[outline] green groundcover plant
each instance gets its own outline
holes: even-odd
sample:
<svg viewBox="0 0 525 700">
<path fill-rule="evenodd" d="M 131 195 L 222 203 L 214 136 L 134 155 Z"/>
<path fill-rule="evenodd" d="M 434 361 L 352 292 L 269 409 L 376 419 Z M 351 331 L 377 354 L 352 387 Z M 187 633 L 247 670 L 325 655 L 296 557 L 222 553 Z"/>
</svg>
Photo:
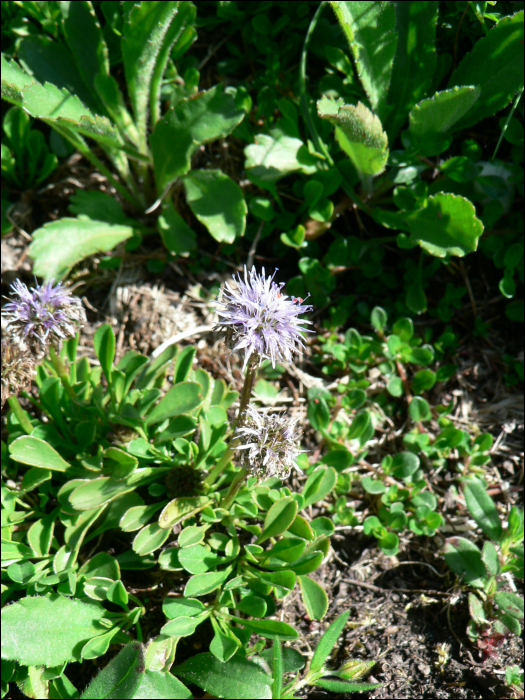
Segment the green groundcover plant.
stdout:
<svg viewBox="0 0 525 700">
<path fill-rule="evenodd" d="M 350 663 L 335 672 L 324 665 L 349 615 L 341 615 L 324 634 L 304 675 L 305 658 L 280 643 L 299 638 L 291 625 L 274 619 L 277 602 L 299 586 L 305 608 L 312 619 L 323 619 L 329 603 L 324 589 L 310 576 L 327 557 L 332 529 L 327 518 L 305 519 L 302 510 L 326 496 L 334 485 L 335 470 L 322 466 L 313 471 L 299 494 L 281 484 L 301 455 L 295 423 L 278 414 L 261 413 L 249 401 L 258 366 L 265 360 L 290 359 L 303 343 L 304 322 L 298 316 L 312 308 L 282 293 L 282 286 L 252 270 L 225 291 L 219 312 L 229 346 L 244 353 L 245 381 L 237 417 L 231 425 L 226 412 L 238 395 L 200 368 L 193 369 L 194 348 L 169 348 L 153 360 L 130 350 L 115 366 L 115 338 L 110 325 L 101 326 L 93 337 L 98 366 L 78 357 L 76 327 L 83 317 L 80 302 L 61 285 L 48 284 L 30 290 L 18 281 L 4 313 L 12 339 L 3 342 L 2 400 L 8 402 L 8 444 L 2 443 L 3 501 L 2 561 L 5 573 L 2 647 L 4 695 L 11 680 L 25 693 L 37 697 L 41 691 L 69 697 L 80 696 L 67 676 L 68 663 L 102 657 L 113 642 L 127 645 L 80 697 L 99 697 L 116 692 L 129 696 L 191 697 L 186 682 L 222 697 L 290 697 L 306 683 L 342 692 L 369 689 L 375 685 L 355 682 L 372 664 Z M 166 583 L 184 578 L 183 594 L 165 596 L 162 607 L 166 621 L 155 638 L 143 640 L 144 604 L 123 585 L 121 572 L 146 570 L 156 566 Z M 175 666 L 177 642 L 205 624 L 214 631 L 209 650 Z M 36 361 L 37 399 L 26 393 L 38 417 L 29 417 L 15 396 L 28 384 Z M 129 542 L 118 552 L 95 551 L 101 537 L 117 530 Z M 162 391 L 168 366 L 172 375 L 172 387 Z M 21 351 L 14 342 L 23 340 L 29 351 Z M 283 685 L 283 674 L 296 674 Z M 249 647 L 253 633 L 260 639 Z"/>
</svg>

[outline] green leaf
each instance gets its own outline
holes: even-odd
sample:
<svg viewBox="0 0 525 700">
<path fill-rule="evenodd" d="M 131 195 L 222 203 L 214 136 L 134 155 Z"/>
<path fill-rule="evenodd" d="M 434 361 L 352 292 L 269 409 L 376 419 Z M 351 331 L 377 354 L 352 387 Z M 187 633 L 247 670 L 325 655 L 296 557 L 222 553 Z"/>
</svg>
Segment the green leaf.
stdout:
<svg viewBox="0 0 525 700">
<path fill-rule="evenodd" d="M 132 642 L 124 647 L 116 657 L 111 660 L 82 693 L 83 700 L 94 700 L 98 698 L 115 697 L 136 697 L 135 693 L 141 683 L 143 670 L 145 666 L 145 648 L 139 642 Z M 188 697 L 183 694 L 178 697 Z"/>
<path fill-rule="evenodd" d="M 199 221 L 204 224 L 214 239 L 220 242 L 230 244 L 245 234 L 247 208 L 241 188 L 230 178 L 219 170 L 195 170 L 184 178 L 183 183 L 185 188 L 187 201 L 192 211 Z"/>
<path fill-rule="evenodd" d="M 481 553 L 475 544 L 464 538 L 460 537 L 455 537 L 448 540 L 445 546 L 444 555 L 446 561 L 449 566 L 458 576 L 463 577 L 465 582 L 475 587 L 479 588 L 483 587 L 487 574 L 485 567 L 482 561 Z"/>
<path fill-rule="evenodd" d="M 497 551 L 493 543 L 489 541 L 485 541 L 482 552 L 482 560 L 486 567 L 488 572 L 493 575 L 497 575 L 500 571 L 499 559 Z"/>
<path fill-rule="evenodd" d="M 322 678 L 314 682 L 313 685 L 326 689 L 334 693 L 341 694 L 345 693 L 363 692 L 377 688 L 380 684 L 366 683 L 360 683 L 341 681 L 343 680 L 327 679 Z"/>
<path fill-rule="evenodd" d="M 283 622 L 268 619 L 262 620 L 247 620 L 232 616 L 231 620 L 243 625 L 250 632 L 261 636 L 268 639 L 278 639 L 283 641 L 297 639 L 300 635 L 293 627 Z"/>
<path fill-rule="evenodd" d="M 475 106 L 455 125 L 455 129 L 464 129 L 497 112 L 503 108 L 511 101 L 518 90 L 523 89 L 524 79 L 523 54 L 524 28 L 524 12 L 522 10 L 513 15 L 504 17 L 484 36 L 477 41 L 471 52 L 466 55 L 450 79 L 449 86 L 476 85 L 480 90 L 480 96 Z"/>
<path fill-rule="evenodd" d="M 171 24 L 177 12 L 179 3 L 172 1 L 161 2 L 154 1 L 145 3 L 133 4 L 125 15 L 122 40 L 121 44 L 123 61 L 129 95 L 136 123 L 141 139 L 145 143 L 148 106 L 151 84 L 157 59 L 162 47 Z"/>
<path fill-rule="evenodd" d="M 395 455 L 392 462 L 392 472 L 395 477 L 401 479 L 407 478 L 413 475 L 418 469 L 420 465 L 420 460 L 414 453 L 408 452 L 402 452 Z"/>
<path fill-rule="evenodd" d="M 224 562 L 226 558 L 218 556 L 202 545 L 196 544 L 197 545 L 188 546 L 180 550 L 178 556 L 179 561 L 185 570 L 192 574 L 204 573 L 214 568 L 219 564 Z"/>
<path fill-rule="evenodd" d="M 350 611 L 346 611 L 337 618 L 324 633 L 319 641 L 311 661 L 310 667 L 310 671 L 314 673 L 320 671 L 323 667 L 337 641 L 349 617 Z"/>
<path fill-rule="evenodd" d="M 237 651 L 240 647 L 240 643 L 238 639 L 232 635 L 225 634 L 219 627 L 217 623 L 214 623 L 214 630 L 215 633 L 209 647 L 210 651 L 216 659 L 223 663 L 227 662 Z M 212 618 L 212 624 L 216 621 Z"/>
<path fill-rule="evenodd" d="M 162 607 L 164 613 L 168 619 L 174 619 L 180 617 L 193 617 L 200 614 L 204 609 L 203 603 L 197 599 L 189 598 L 165 598 Z"/>
<path fill-rule="evenodd" d="M 377 306 L 372 310 L 371 317 L 371 323 L 375 330 L 381 332 L 385 328 L 388 318 L 387 314 L 382 307 Z"/>
<path fill-rule="evenodd" d="M 136 698 L 153 698 L 157 697 L 175 699 L 187 700 L 193 698 L 191 691 L 170 672 L 155 671 L 147 668 L 142 674 L 138 674 L 141 679 L 140 685 L 134 696 Z"/>
<path fill-rule="evenodd" d="M 318 583 L 307 576 L 302 575 L 298 577 L 301 591 L 302 599 L 308 614 L 311 619 L 316 620 L 321 620 L 326 614 L 328 607 L 328 597 L 325 591 Z"/>
<path fill-rule="evenodd" d="M 412 2 L 406 3 L 398 3 L 395 6 L 397 43 L 393 64 L 392 78 L 388 94 L 388 102 L 391 109 L 388 114 L 387 128 L 390 142 L 404 124 L 409 110 L 424 97 L 431 85 L 435 72 L 437 56 L 436 58 L 435 38 L 438 14 L 438 6 L 434 1 L 420 1 L 416 4 Z"/>
<path fill-rule="evenodd" d="M 299 171 L 309 175 L 316 171 L 315 160 L 309 153 L 307 148 L 300 139 L 288 136 L 278 129 L 272 129 L 269 134 L 256 134 L 255 143 L 248 145 L 245 149 L 245 167 L 247 176 L 253 183 L 271 190 L 275 187 L 274 182 L 294 171 Z"/>
<path fill-rule="evenodd" d="M 412 400 L 409 407 L 409 414 L 412 420 L 416 422 L 428 420 L 431 418 L 431 414 L 429 405 L 427 401 L 421 397 L 415 396 Z"/>
<path fill-rule="evenodd" d="M 357 69 L 362 84 L 368 96 L 373 109 L 381 115 L 386 102 L 393 71 L 398 35 L 396 23 L 396 10 L 394 4 L 384 1 L 372 2 L 360 2 L 338 0 L 330 3 L 346 35 Z"/>
<path fill-rule="evenodd" d="M 409 116 L 409 138 L 411 143 L 421 155 L 429 157 L 437 155 L 447 149 L 451 141 L 449 134 L 461 119 L 476 103 L 480 94 L 480 89 L 472 84 L 461 88 L 457 87 L 436 93 L 433 97 L 424 99 L 413 107 Z"/>
<path fill-rule="evenodd" d="M 318 467 L 308 478 L 303 489 L 302 494 L 305 500 L 303 508 L 307 508 L 310 505 L 325 498 L 330 493 L 337 483 L 337 471 L 332 467 Z"/>
<path fill-rule="evenodd" d="M 370 414 L 366 411 L 359 411 L 356 415 L 351 423 L 347 437 L 347 440 L 359 439 L 365 432 L 368 428 L 371 422 Z"/>
<path fill-rule="evenodd" d="M 109 64 L 107 47 L 104 41 L 101 28 L 91 2 L 80 1 L 61 5 L 63 20 L 62 26 L 64 31 L 65 38 L 81 76 L 94 98 L 98 102 L 98 96 L 95 87 L 96 74 L 109 75 Z"/>
<path fill-rule="evenodd" d="M 256 541 L 258 545 L 271 537 L 275 537 L 284 532 L 288 529 L 295 519 L 298 507 L 296 502 L 291 496 L 281 499 L 273 504 L 269 510 L 266 516 L 261 534 Z"/>
<path fill-rule="evenodd" d="M 272 698 L 281 698 L 283 675 L 283 656 L 281 644 L 279 639 L 275 639 L 272 650 L 272 671 L 273 675 Z"/>
<path fill-rule="evenodd" d="M 473 518 L 485 534 L 491 539 L 495 541 L 499 541 L 502 534 L 502 530 L 501 521 L 496 506 L 494 502 L 487 492 L 483 484 L 477 479 L 467 479 L 463 481 L 463 491 L 468 508 Z"/>
<path fill-rule="evenodd" d="M 70 466 L 53 447 L 43 440 L 32 436 L 23 436 L 14 440 L 9 446 L 9 450 L 11 458 L 18 462 L 48 470 L 54 471 L 65 472 Z"/>
<path fill-rule="evenodd" d="M 98 328 L 94 336 L 93 343 L 94 349 L 108 383 L 111 383 L 111 377 L 113 361 L 115 356 L 115 336 L 111 327 L 109 324 L 105 324 Z"/>
<path fill-rule="evenodd" d="M 8 101 L 18 105 L 35 118 L 40 118 L 50 124 L 73 130 L 92 138 L 108 146 L 116 148 L 123 147 L 122 139 L 116 129 L 106 117 L 95 115 L 85 106 L 77 96 L 72 94 L 64 88 L 60 89 L 54 85 L 49 83 L 42 85 L 26 74 L 14 60 L 8 62 L 2 53 L 1 61 L 2 83 L 2 97 Z"/>
<path fill-rule="evenodd" d="M 388 156 L 388 140 L 378 117 L 360 102 L 356 105 L 345 105 L 341 99 L 337 100 L 324 96 L 317 104 L 318 113 L 320 117 L 329 120 L 336 128 L 336 137 L 343 151 L 347 154 L 362 177 L 366 178 L 377 175 L 384 171 Z"/>
<path fill-rule="evenodd" d="M 198 626 L 204 620 L 201 618 L 191 617 L 179 617 L 165 624 L 161 629 L 161 634 L 169 636 L 183 637 L 192 635 Z"/>
<path fill-rule="evenodd" d="M 184 592 L 184 597 L 192 597 L 206 595 L 212 592 L 221 586 L 227 579 L 231 571 L 231 566 L 225 570 L 220 572 L 209 572 L 195 575 L 190 578 L 187 583 Z"/>
<path fill-rule="evenodd" d="M 74 95 L 78 96 L 83 103 L 91 109 L 100 110 L 101 105 L 93 96 L 83 80 L 68 48 L 63 42 L 58 43 L 46 35 L 32 35 L 22 39 L 19 46 L 18 56 L 23 67 L 35 80 L 43 84 L 50 83 L 59 88 L 64 88 Z"/>
<path fill-rule="evenodd" d="M 107 613 L 101 605 L 91 605 L 56 594 L 45 596 L 26 597 L 2 609 L 2 658 L 6 660 L 15 660 L 19 663 L 28 666 L 58 666 L 70 661 L 81 661 L 81 649 L 86 642 L 100 634 L 100 621 Z"/>
<path fill-rule="evenodd" d="M 441 258 L 451 255 L 461 257 L 477 249 L 478 240 L 483 231 L 483 224 L 476 216 L 475 206 L 468 200 L 463 197 L 449 193 L 440 193 L 428 198 L 426 207 L 415 211 L 405 213 L 405 219 L 410 229 L 411 239 L 432 255 Z"/>
<path fill-rule="evenodd" d="M 171 202 L 163 206 L 163 212 L 159 217 L 157 221 L 159 232 L 166 247 L 171 253 L 178 256 L 186 254 L 197 248 L 197 238 L 195 233 L 174 208 Z"/>
<path fill-rule="evenodd" d="M 401 379 L 397 376 L 393 376 L 387 383 L 387 390 L 392 396 L 397 397 L 402 396 L 403 392 L 403 384 Z"/>
<path fill-rule="evenodd" d="M 412 389 L 415 394 L 419 394 L 423 392 L 432 389 L 436 382 L 436 373 L 430 370 L 419 370 L 414 376 L 412 383 Z"/>
<path fill-rule="evenodd" d="M 211 501 L 208 497 L 202 496 L 196 497 L 182 497 L 174 499 L 167 504 L 159 516 L 159 524 L 164 528 L 169 529 L 186 518 L 197 513 L 207 506 Z"/>
<path fill-rule="evenodd" d="M 324 553 L 321 551 L 311 551 L 306 553 L 294 562 L 288 564 L 288 568 L 298 576 L 308 574 L 316 570 L 320 565 L 324 557 Z"/>
<path fill-rule="evenodd" d="M 98 252 L 107 252 L 133 235 L 133 230 L 130 226 L 112 225 L 102 221 L 93 221 L 86 217 L 82 216 L 75 219 L 71 218 L 65 218 L 50 222 L 33 232 L 33 241 L 28 249 L 28 253 L 35 261 L 33 268 L 35 274 L 47 280 L 52 279 L 59 280 L 65 277 L 74 265 L 85 258 Z"/>
<path fill-rule="evenodd" d="M 158 122 L 151 137 L 151 143 L 156 179 L 157 191 L 160 197 L 166 186 L 176 178 L 188 172 L 191 165 L 191 158 L 200 145 L 228 135 L 244 118 L 244 111 L 236 107 L 234 98 L 223 91 L 222 85 L 218 85 L 207 91 L 202 92 L 190 99 L 182 100 Z M 166 148 L 167 143 L 177 144 L 177 148 Z"/>
<path fill-rule="evenodd" d="M 266 615 L 267 607 L 266 601 L 258 595 L 250 594 L 244 597 L 236 604 L 236 609 L 247 615 L 254 617 L 263 617 Z"/>
<path fill-rule="evenodd" d="M 511 592 L 497 591 L 495 594 L 495 599 L 497 604 L 504 612 L 517 619 L 523 619 L 524 615 L 524 602 L 521 596 Z"/>
<path fill-rule="evenodd" d="M 192 382 L 180 382 L 172 387 L 161 400 L 149 413 L 146 418 L 146 425 L 153 425 L 169 418 L 175 417 L 193 410 L 202 404 L 203 399 L 200 393 L 201 389 L 200 383 Z"/>
<path fill-rule="evenodd" d="M 172 673 L 181 678 L 187 683 L 195 684 L 211 695 L 226 698 L 269 699 L 273 696 L 271 690 L 272 678 L 268 675 L 255 663 L 237 655 L 225 663 L 220 662 L 212 653 L 202 653 L 191 657 L 181 665 L 172 669 Z"/>
</svg>

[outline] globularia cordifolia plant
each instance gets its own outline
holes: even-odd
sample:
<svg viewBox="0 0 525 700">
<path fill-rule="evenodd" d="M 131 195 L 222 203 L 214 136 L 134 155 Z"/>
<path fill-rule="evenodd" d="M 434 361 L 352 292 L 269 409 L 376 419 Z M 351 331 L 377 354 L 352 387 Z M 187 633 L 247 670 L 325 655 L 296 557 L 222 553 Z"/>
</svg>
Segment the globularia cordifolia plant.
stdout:
<svg viewBox="0 0 525 700">
<path fill-rule="evenodd" d="M 292 626 L 275 618 L 277 604 L 298 586 L 309 618 L 321 620 L 327 612 L 328 598 L 321 584 L 309 576 L 327 556 L 334 524 L 326 517 L 310 519 L 304 509 L 327 496 L 337 483 L 334 467 L 310 465 L 299 445 L 297 423 L 283 413 L 268 414 L 249 402 L 256 373 L 263 360 L 290 361 L 303 346 L 307 323 L 300 316 L 312 307 L 285 295 L 273 276 L 245 270 L 234 286 L 228 283 L 219 306 L 219 328 L 225 329 L 229 348 L 244 355 L 244 383 L 240 396 L 194 363 L 195 347 L 168 347 L 156 358 L 129 351 L 116 363 L 114 330 L 107 324 L 96 330 L 93 341 L 98 365 L 77 357 L 78 336 L 72 337 L 82 318 L 81 304 L 60 285 L 49 284 L 30 290 L 17 281 L 5 312 L 13 341 L 24 342 L 35 366 L 34 379 L 39 392 L 22 394 L 35 408 L 30 416 L 11 395 L 6 423 L 8 439 L 2 450 L 5 519 L 3 554 L 6 605 L 2 612 L 4 675 L 31 695 L 28 668 L 35 669 L 50 695 L 60 693 L 65 684 L 71 697 L 78 693 L 66 676 L 69 661 L 86 662 L 105 655 L 110 643 L 125 644 L 121 652 L 94 680 L 86 693 L 103 698 L 117 679 L 131 679 L 135 686 L 125 692 L 160 697 L 191 697 L 182 681 L 195 684 L 216 697 L 291 697 L 307 683 L 346 693 L 375 686 L 350 683 L 370 668 L 370 662 L 333 671 L 325 663 L 349 616 L 347 611 L 328 628 L 302 677 L 307 660 L 293 649 L 282 649 L 281 643 L 300 636 Z M 207 649 L 176 666 L 177 646 L 181 638 L 213 634 Z M 130 593 L 138 569 L 147 581 L 148 569 L 154 569 L 156 595 L 141 599 Z M 144 638 L 142 624 L 160 594 L 165 621 Z M 300 494 L 281 483 L 292 469 L 308 472 Z M 16 379 L 5 380 L 8 394 L 16 383 L 26 386 L 34 370 L 21 371 L 22 353 Z M 239 407 L 231 425 L 227 411 L 239 397 Z M 297 674 L 286 686 L 282 681 L 286 672 Z M 258 641 L 250 647 L 251 635 L 258 634 Z"/>
</svg>

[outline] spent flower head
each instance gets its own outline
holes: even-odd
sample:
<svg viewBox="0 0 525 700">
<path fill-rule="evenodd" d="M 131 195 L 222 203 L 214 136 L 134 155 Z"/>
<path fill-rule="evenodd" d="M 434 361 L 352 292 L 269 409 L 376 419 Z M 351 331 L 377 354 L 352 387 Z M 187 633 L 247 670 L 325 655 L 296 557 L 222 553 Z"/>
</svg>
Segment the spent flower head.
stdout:
<svg viewBox="0 0 525 700">
<path fill-rule="evenodd" d="M 17 396 L 22 390 L 26 390 L 30 388 L 34 370 L 34 359 L 32 354 L 16 346 L 9 338 L 1 341 L 1 406 L 3 407 L 5 403 L 10 396 Z"/>
<path fill-rule="evenodd" d="M 232 288 L 229 283 L 225 283 L 224 301 L 217 301 L 218 313 L 221 318 L 215 329 L 227 329 L 226 340 L 233 351 L 244 351 L 244 370 L 250 361 L 261 364 L 264 359 L 270 359 L 274 368 L 278 360 L 291 362 L 294 352 L 300 352 L 305 343 L 300 332 L 312 332 L 302 326 L 312 322 L 298 318 L 300 315 L 312 309 L 312 305 L 304 305 L 301 298 L 291 298 L 281 292 L 284 283 L 279 284 L 273 281 L 275 273 L 270 277 L 266 277 L 264 267 L 261 275 L 256 272 L 255 267 L 248 273 L 245 265 L 244 270 L 244 281 L 238 273 L 236 283 L 238 288 Z"/>
<path fill-rule="evenodd" d="M 85 318 L 84 312 L 80 299 L 69 294 L 61 282 L 54 286 L 52 280 L 43 285 L 39 285 L 30 289 L 18 279 L 11 286 L 13 293 L 19 298 L 8 302 L 1 312 L 8 321 L 7 328 L 15 338 L 28 344 L 32 349 L 43 350 L 49 345 L 58 346 L 62 340 L 73 337 Z"/>
<path fill-rule="evenodd" d="M 296 446 L 301 434 L 296 429 L 297 420 L 291 420 L 287 415 L 271 414 L 260 414 L 253 406 L 249 406 L 242 416 L 242 422 L 236 431 L 237 444 L 236 449 L 241 450 L 241 460 L 242 466 L 247 467 L 250 473 L 260 479 L 265 479 L 276 476 L 281 479 L 286 478 L 293 467 L 301 472 L 295 461 L 297 456 L 303 452 Z"/>
</svg>

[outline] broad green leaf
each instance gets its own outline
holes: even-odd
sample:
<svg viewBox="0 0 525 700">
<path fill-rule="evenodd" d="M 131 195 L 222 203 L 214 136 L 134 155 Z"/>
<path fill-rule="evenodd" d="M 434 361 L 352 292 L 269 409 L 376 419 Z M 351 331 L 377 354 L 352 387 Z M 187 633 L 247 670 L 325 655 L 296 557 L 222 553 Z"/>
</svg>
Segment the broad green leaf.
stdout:
<svg viewBox="0 0 525 700">
<path fill-rule="evenodd" d="M 159 517 L 159 524 L 164 528 L 169 529 L 179 522 L 190 516 L 200 511 L 208 505 L 212 500 L 204 496 L 198 496 L 196 497 L 183 497 L 174 499 L 166 505 Z"/>
<path fill-rule="evenodd" d="M 161 528 L 158 523 L 150 523 L 143 528 L 136 536 L 132 545 L 132 549 L 141 557 L 150 554 L 158 549 L 163 545 L 170 535 L 170 531 L 164 528 Z"/>
<path fill-rule="evenodd" d="M 323 667 L 337 641 L 347 621 L 350 612 L 348 611 L 338 617 L 323 634 L 317 646 L 311 661 L 310 668 L 310 672 L 315 672 L 320 671 Z"/>
<path fill-rule="evenodd" d="M 292 172 L 299 171 L 305 174 L 311 174 L 316 171 L 315 160 L 308 151 L 302 140 L 288 136 L 278 129 L 272 129 L 269 134 L 258 134 L 255 138 L 255 143 L 248 145 L 244 150 L 246 158 L 245 165 L 247 176 L 253 183 L 270 190 L 274 189 L 276 181 Z"/>
<path fill-rule="evenodd" d="M 168 619 L 174 619 L 180 617 L 193 617 L 200 614 L 204 609 L 203 603 L 197 599 L 189 598 L 165 598 L 162 607 L 164 613 Z"/>
<path fill-rule="evenodd" d="M 123 142 L 117 130 L 106 117 L 93 114 L 81 101 L 77 96 L 70 93 L 64 88 L 60 89 L 54 85 L 49 83 L 42 85 L 26 74 L 14 60 L 8 62 L 2 53 L 1 63 L 2 79 L 2 97 L 8 101 L 12 102 L 25 109 L 31 116 L 45 120 L 48 124 L 68 128 L 99 141 L 107 146 L 118 148 L 122 146 Z"/>
<path fill-rule="evenodd" d="M 97 92 L 95 88 L 95 77 L 99 74 L 109 76 L 109 66 L 108 53 L 100 25 L 91 2 L 83 0 L 60 4 L 63 20 L 62 24 L 66 41 L 85 84 L 98 102 Z"/>
<path fill-rule="evenodd" d="M 489 573 L 495 576 L 500 572 L 500 567 L 498 553 L 493 543 L 489 541 L 485 541 L 482 552 L 482 560 L 486 567 Z"/>
<path fill-rule="evenodd" d="M 185 174 L 190 169 L 191 157 L 200 145 L 228 135 L 244 118 L 244 111 L 237 108 L 233 96 L 223 92 L 222 86 L 218 85 L 189 99 L 181 101 L 158 122 L 151 137 L 151 143 L 156 179 L 157 191 L 160 196 L 168 184 L 178 177 Z"/>
<path fill-rule="evenodd" d="M 247 620 L 231 616 L 232 620 L 241 624 L 249 631 L 268 639 L 279 639 L 283 641 L 297 639 L 300 635 L 293 627 L 283 622 L 268 619 L 262 620 Z"/>
<path fill-rule="evenodd" d="M 181 678 L 187 683 L 195 684 L 212 696 L 226 698 L 266 699 L 272 698 L 271 686 L 272 678 L 262 670 L 259 665 L 241 656 L 235 655 L 228 661 L 223 663 L 210 653 L 202 653 L 191 657 L 182 664 L 173 668 L 172 673 Z"/>
<path fill-rule="evenodd" d="M 309 616 L 312 620 L 321 620 L 326 614 L 328 607 L 328 597 L 325 591 L 318 583 L 307 576 L 302 575 L 298 577 L 303 601 Z"/>
<path fill-rule="evenodd" d="M 23 436 L 14 440 L 9 446 L 9 450 L 11 458 L 18 462 L 48 470 L 55 471 L 65 472 L 70 466 L 53 447 L 43 440 L 32 436 Z"/>
<path fill-rule="evenodd" d="M 371 418 L 369 412 L 365 411 L 359 411 L 354 418 L 350 426 L 349 432 L 347 436 L 348 440 L 358 439 L 367 429 L 371 422 Z"/>
<path fill-rule="evenodd" d="M 197 248 L 197 238 L 194 232 L 186 222 L 174 208 L 171 202 L 163 207 L 163 212 L 158 218 L 157 225 L 164 244 L 169 251 L 175 255 L 184 255 Z"/>
<path fill-rule="evenodd" d="M 180 637 L 191 636 L 195 631 L 199 624 L 203 621 L 201 618 L 191 617 L 179 617 L 164 625 L 161 629 L 161 634 Z"/>
<path fill-rule="evenodd" d="M 220 572 L 209 572 L 195 575 L 190 578 L 187 583 L 184 592 L 184 597 L 192 597 L 206 595 L 212 592 L 224 583 L 230 574 L 231 570 L 231 566 L 225 570 Z"/>
<path fill-rule="evenodd" d="M 107 613 L 101 605 L 89 605 L 79 601 L 56 594 L 48 596 L 26 597 L 2 609 L 2 658 L 6 660 L 15 660 L 19 663 L 28 666 L 59 666 L 70 661 L 81 661 L 80 653 L 84 643 L 100 634 L 100 621 Z"/>
<path fill-rule="evenodd" d="M 273 504 L 267 514 L 264 523 L 263 530 L 257 540 L 257 544 L 260 544 L 271 537 L 275 537 L 286 531 L 294 521 L 297 513 L 298 506 L 296 501 L 291 496 L 281 499 Z"/>
<path fill-rule="evenodd" d="M 296 561 L 302 554 L 306 546 L 305 540 L 303 539 L 287 537 L 277 542 L 267 553 L 269 557 L 276 558 L 284 562 L 288 562 Z"/>
<path fill-rule="evenodd" d="M 239 185 L 221 171 L 217 170 L 194 170 L 183 179 L 188 204 L 199 221 L 204 224 L 214 239 L 220 242 L 230 244 L 245 234 L 247 208 L 243 193 Z"/>
<path fill-rule="evenodd" d="M 161 400 L 149 413 L 146 418 L 147 425 L 153 425 L 165 420 L 188 412 L 196 408 L 201 405 L 203 399 L 200 393 L 201 385 L 194 382 L 180 382 L 172 387 Z"/>
<path fill-rule="evenodd" d="M 113 362 L 115 355 L 115 336 L 111 327 L 109 324 L 105 324 L 98 328 L 94 336 L 93 342 L 94 350 L 109 384 L 111 381 L 111 375 Z"/>
<path fill-rule="evenodd" d="M 360 79 L 374 110 L 381 115 L 385 106 L 392 75 L 398 37 L 398 29 L 396 25 L 396 11 L 394 3 L 383 1 L 348 1 L 339 0 L 330 2 L 345 33 L 351 49 Z"/>
<path fill-rule="evenodd" d="M 68 502 L 75 510 L 84 511 L 95 509 L 108 503 L 121 495 L 128 493 L 134 489 L 133 485 L 128 485 L 123 481 L 118 481 L 108 477 L 101 477 L 80 483 L 69 495 Z"/>
<path fill-rule="evenodd" d="M 388 157 L 388 138 L 382 127 L 379 118 L 360 102 L 356 105 L 345 105 L 342 99 L 336 100 L 325 96 L 318 101 L 317 106 L 319 116 L 331 122 L 336 128 L 336 137 L 342 149 L 350 158 L 364 181 L 384 171 Z"/>
<path fill-rule="evenodd" d="M 463 481 L 463 491 L 468 508 L 473 518 L 477 524 L 490 539 L 496 542 L 500 540 L 502 532 L 502 527 L 500 518 L 495 503 L 487 492 L 483 484 L 477 479 L 472 478 Z"/>
<path fill-rule="evenodd" d="M 273 644 L 272 653 L 272 673 L 273 677 L 272 696 L 274 698 L 281 698 L 283 675 L 283 655 L 281 643 L 279 639 L 275 639 Z"/>
<path fill-rule="evenodd" d="M 98 698 L 121 697 L 137 697 L 136 692 L 141 682 L 143 670 L 145 666 L 145 649 L 141 643 L 133 642 L 126 645 L 115 658 L 111 660 L 82 693 L 83 700 L 94 700 Z"/>
<path fill-rule="evenodd" d="M 151 84 L 157 59 L 169 30 L 171 24 L 177 12 L 179 2 L 171 1 L 149 1 L 133 5 L 124 20 L 123 35 L 121 44 L 123 61 L 129 95 L 136 123 L 142 142 L 145 143 L 147 116 Z"/>
<path fill-rule="evenodd" d="M 186 571 L 192 574 L 204 573 L 214 568 L 219 564 L 224 562 L 226 558 L 217 555 L 202 545 L 198 544 L 180 549 L 178 558 L 180 563 Z"/>
<path fill-rule="evenodd" d="M 324 557 L 324 553 L 321 551 L 311 551 L 306 553 L 294 562 L 287 565 L 289 569 L 299 576 L 308 574 L 316 570 L 320 565 Z"/>
<path fill-rule="evenodd" d="M 79 217 L 75 219 L 65 218 L 47 223 L 41 228 L 33 232 L 33 241 L 29 247 L 28 252 L 35 262 L 33 269 L 34 273 L 48 280 L 53 278 L 59 280 L 65 277 L 74 265 L 89 256 L 102 251 L 107 252 L 133 235 L 133 229 L 129 226 L 111 225 L 101 221 L 93 221 L 86 217 Z"/>
<path fill-rule="evenodd" d="M 237 603 L 236 608 L 238 610 L 249 616 L 261 618 L 266 615 L 267 607 L 266 601 L 258 595 L 250 594 L 245 596 Z"/>
<path fill-rule="evenodd" d="M 499 607 L 506 613 L 517 619 L 523 619 L 524 615 L 524 604 L 523 597 L 515 593 L 504 591 L 499 591 L 495 593 L 495 599 Z"/>
<path fill-rule="evenodd" d="M 333 489 L 337 481 L 337 471 L 332 467 L 318 467 L 308 478 L 301 495 L 305 498 L 303 509 L 312 504 L 325 498 Z"/>
<path fill-rule="evenodd" d="M 443 258 L 449 255 L 461 257 L 477 249 L 478 241 L 483 231 L 483 224 L 477 217 L 474 205 L 467 199 L 461 196 L 450 193 L 440 193 L 429 197 L 425 207 L 405 214 L 405 219 L 410 229 L 410 238 L 427 252 L 436 257 Z"/>
<path fill-rule="evenodd" d="M 468 113 L 478 100 L 480 93 L 479 87 L 472 85 L 468 85 L 438 92 L 433 97 L 424 99 L 412 108 L 409 117 L 409 137 L 412 144 L 420 154 L 429 157 L 437 155 L 445 150 L 452 140 L 449 134 L 464 115 Z"/>
<path fill-rule="evenodd" d="M 524 79 L 523 47 L 524 35 L 524 11 L 522 10 L 511 16 L 503 17 L 488 33 L 477 41 L 471 52 L 466 55 L 450 79 L 449 86 L 477 85 L 480 90 L 479 98 L 475 106 L 455 125 L 455 129 L 464 129 L 497 112 L 503 108 L 511 101 L 518 90 L 523 89 Z"/>
<path fill-rule="evenodd" d="M 481 552 L 475 544 L 464 538 L 460 537 L 449 538 L 445 546 L 444 553 L 445 559 L 448 565 L 458 576 L 463 578 L 466 583 L 478 588 L 482 588 L 487 577 L 487 573 L 482 560 Z"/>
<path fill-rule="evenodd" d="M 253 569 L 252 573 L 256 574 L 261 581 L 271 586 L 276 586 L 291 591 L 295 587 L 296 579 L 296 575 L 293 571 L 287 570 L 282 570 L 271 572 Z"/>
<path fill-rule="evenodd" d="M 53 40 L 48 35 L 30 35 L 21 40 L 18 52 L 18 56 L 23 67 L 35 80 L 42 84 L 50 83 L 59 88 L 65 88 L 70 93 L 77 96 L 89 109 L 96 109 L 98 104 L 91 94 L 81 76 L 70 52 L 66 45 Z"/>
<path fill-rule="evenodd" d="M 389 111 L 386 123 L 390 142 L 394 138 L 399 130 L 404 125 L 409 110 L 426 95 L 435 73 L 436 59 L 435 38 L 438 15 L 438 6 L 434 1 L 421 0 L 417 2 L 395 3 L 397 43 L 393 64 L 392 78 L 388 94 Z"/>
<path fill-rule="evenodd" d="M 141 680 L 139 688 L 135 692 L 133 697 L 137 699 L 142 698 L 169 698 L 175 700 L 187 700 L 193 698 L 191 691 L 179 680 L 171 673 L 167 671 L 158 671 L 150 669 L 146 669 L 140 676 Z"/>
</svg>

